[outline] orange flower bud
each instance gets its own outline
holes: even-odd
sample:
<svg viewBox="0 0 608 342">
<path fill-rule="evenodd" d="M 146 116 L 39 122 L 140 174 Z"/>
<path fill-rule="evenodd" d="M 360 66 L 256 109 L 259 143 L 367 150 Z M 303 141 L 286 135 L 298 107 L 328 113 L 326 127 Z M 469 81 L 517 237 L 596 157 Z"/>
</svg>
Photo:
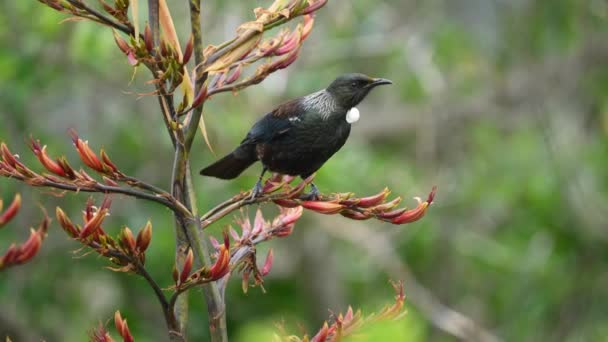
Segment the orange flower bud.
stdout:
<svg viewBox="0 0 608 342">
<path fill-rule="evenodd" d="M 66 174 L 61 165 L 57 162 L 51 159 L 46 153 L 46 146 L 41 147 L 40 142 L 33 139 L 31 139 L 30 147 L 39 160 L 42 165 L 49 171 L 64 178 Z"/>
<path fill-rule="evenodd" d="M 345 207 L 340 204 L 335 202 L 313 201 L 303 201 L 301 204 L 304 208 L 318 212 L 324 214 L 335 214 L 341 211 Z"/>
<path fill-rule="evenodd" d="M 140 252 L 145 252 L 147 249 L 151 241 L 152 235 L 152 226 L 150 221 L 148 221 L 145 227 L 138 233 L 136 243 L 137 247 Z"/>
<path fill-rule="evenodd" d="M 114 318 L 114 323 L 116 328 L 119 332 L 123 331 L 124 327 L 124 323 L 122 317 L 120 313 L 121 312 L 117 310 L 115 313 Z"/>
<path fill-rule="evenodd" d="M 79 236 L 80 234 L 79 228 L 73 225 L 71 221 L 63 211 L 61 208 L 57 207 L 56 210 L 56 216 L 59 223 L 63 229 L 67 232 L 69 236 L 75 238 Z"/>
<path fill-rule="evenodd" d="M 405 211 L 402 214 L 391 219 L 391 222 L 395 224 L 402 224 L 414 222 L 418 220 L 424 216 L 429 205 L 433 203 L 437 188 L 438 187 L 434 186 L 428 196 L 426 201 L 422 202 L 418 197 L 417 199 L 419 203 L 417 207 L 413 209 Z"/>
<path fill-rule="evenodd" d="M 3 161 L 9 166 L 13 168 L 15 167 L 18 162 L 17 160 L 12 153 L 11 153 L 6 144 L 2 143 L 0 145 L 0 153 L 2 156 Z"/>
<path fill-rule="evenodd" d="M 188 252 L 185 259 L 179 279 L 180 280 L 179 282 L 180 284 L 185 282 L 188 278 L 191 272 L 193 264 L 193 258 L 194 258 L 192 249 L 188 249 Z"/>
<path fill-rule="evenodd" d="M 68 160 L 64 157 L 60 157 L 57 161 L 60 166 L 61 166 L 65 173 L 67 178 L 72 179 L 76 178 L 76 174 L 74 170 L 72 168 L 67 161 Z"/>
<path fill-rule="evenodd" d="M 101 156 L 104 166 L 106 167 L 113 172 L 118 173 L 119 171 L 117 167 L 109 158 L 109 157 L 106 152 L 102 149 L 101 148 L 100 155 Z"/>
<path fill-rule="evenodd" d="M 88 145 L 88 143 L 79 138 L 75 130 L 70 130 L 70 134 L 72 135 L 72 139 L 74 144 L 81 159 L 87 166 L 99 172 L 103 172 L 105 171 L 101 162 L 96 155 Z"/>
<path fill-rule="evenodd" d="M 16 194 L 12 202 L 9 206 L 4 212 L 0 214 L 0 227 L 7 223 L 9 221 L 16 215 L 20 208 L 21 204 L 21 198 L 20 194 Z M 2 208 L 2 206 L 0 202 L 0 211 Z"/>
<path fill-rule="evenodd" d="M 116 311 L 114 318 L 115 325 L 124 342 L 134 342 L 134 339 L 130 332 L 126 319 L 122 319 L 121 315 L 119 311 Z"/>
<path fill-rule="evenodd" d="M 121 241 L 124 247 L 125 246 L 130 252 L 134 252 L 137 244 L 132 232 L 128 227 L 126 227 L 122 230 L 121 235 Z"/>
</svg>

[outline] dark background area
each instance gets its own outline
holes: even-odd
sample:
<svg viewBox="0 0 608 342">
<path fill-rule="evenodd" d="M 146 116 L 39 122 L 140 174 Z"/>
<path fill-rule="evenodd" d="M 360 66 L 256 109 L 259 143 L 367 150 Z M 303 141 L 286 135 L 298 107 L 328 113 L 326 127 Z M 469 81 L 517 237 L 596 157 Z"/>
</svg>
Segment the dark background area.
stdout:
<svg viewBox="0 0 608 342">
<path fill-rule="evenodd" d="M 504 1 L 471 0 L 331 1 L 316 17 L 315 27 L 297 62 L 267 79 L 263 84 L 232 95 L 215 96 L 204 111 L 212 145 L 218 156 L 232 149 L 256 119 L 282 101 L 323 88 L 340 73 L 355 71 L 392 79 L 395 85 L 377 90 L 360 105 L 361 120 L 355 124 L 348 144 L 317 174 L 316 182 L 322 191 L 373 194 L 387 186 L 413 206 L 413 196 L 425 196 L 435 184 L 439 189 L 436 201 L 422 221 L 408 226 L 394 226 L 372 221 L 360 222 L 306 212 L 291 237 L 266 243 L 258 253 L 274 248 L 275 264 L 265 283 L 266 293 L 256 288 L 243 295 L 239 279 L 231 281 L 227 295 L 229 331 L 235 341 L 264 340 L 282 320 L 296 334 L 299 324 L 312 332 L 332 312 L 345 311 L 349 304 L 370 313 L 393 300 L 389 279 L 405 281 L 407 316 L 397 326 L 394 339 L 451 341 L 462 335 L 518 341 L 601 341 L 608 335 L 608 4 L 604 0 Z M 34 161 L 25 143 L 30 134 L 44 141 L 51 155 L 66 154 L 73 165 L 78 163 L 66 129 L 75 128 L 93 147 L 104 147 L 123 171 L 159 186 L 168 187 L 173 153 L 154 97 L 136 95 L 152 91 L 143 67 L 130 84 L 132 70 L 115 45 L 110 30 L 85 22 L 59 24 L 64 17 L 34 1 L 1 1 L 0 6 L 0 138 L 26 161 Z M 165 335 L 161 311 L 146 283 L 137 277 L 105 271 L 106 261 L 93 255 L 83 256 L 55 223 L 36 260 L 0 274 L 0 337 L 8 333 L 17 341 L 82 341 L 93 326 L 108 319 L 120 308 L 138 341 L 154 341 Z M 172 215 L 161 206 L 116 196 L 107 229 L 116 232 L 123 224 L 138 230 L 151 218 L 155 231 L 146 263 L 163 285 L 170 285 L 174 248 Z M 74 218 L 83 208 L 87 194 L 66 194 L 62 199 L 7 179 L 0 179 L 0 195 L 7 202 L 16 191 L 23 194 L 24 206 L 14 224 L 0 232 L 0 250 L 5 250 L 11 241 L 23 240 L 40 218 L 39 202 L 51 213 L 58 204 Z M 218 43 L 230 37 L 241 22 L 253 19 L 252 8 L 269 5 L 270 1 L 232 1 L 204 0 L 204 43 Z M 195 178 L 201 211 L 254 184 L 259 171 L 253 168 L 234 182 Z M 189 327 L 193 341 L 204 339 L 207 327 L 201 294 L 193 292 Z M 169 2 L 183 42 L 188 28 L 186 2 Z M 198 137 L 192 166 L 195 170 L 217 159 Z"/>
</svg>

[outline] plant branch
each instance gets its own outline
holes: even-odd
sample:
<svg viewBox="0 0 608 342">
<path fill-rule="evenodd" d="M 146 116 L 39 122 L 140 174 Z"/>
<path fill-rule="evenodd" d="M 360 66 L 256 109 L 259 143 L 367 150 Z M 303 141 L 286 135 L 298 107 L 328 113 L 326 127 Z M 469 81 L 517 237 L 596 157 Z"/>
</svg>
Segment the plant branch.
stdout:
<svg viewBox="0 0 608 342">
<path fill-rule="evenodd" d="M 117 186 L 106 185 L 98 182 L 90 182 L 90 184 L 85 184 L 79 185 L 56 182 L 43 177 L 38 177 L 30 179 L 20 175 L 12 175 L 9 177 L 26 183 L 26 184 L 37 187 L 47 187 L 76 192 L 86 192 L 115 193 L 122 194 L 137 198 L 153 201 L 161 204 L 170 209 L 174 212 L 187 217 L 193 216 L 188 209 L 181 203 L 166 192 L 161 190 L 157 193 L 151 193 L 140 191 L 134 189 Z M 151 185 L 146 185 L 152 187 Z"/>
<path fill-rule="evenodd" d="M 83 2 L 79 0 L 67 0 L 70 4 L 77 8 L 86 12 L 93 16 L 95 20 L 103 24 L 107 25 L 127 34 L 132 35 L 134 34 L 134 29 L 131 27 L 116 22 L 100 13 L 94 9 L 90 7 Z M 73 13 L 78 16 L 83 16 L 76 13 Z"/>
<path fill-rule="evenodd" d="M 133 266 L 133 271 L 144 278 L 153 290 L 162 308 L 163 313 L 167 326 L 170 330 L 170 337 L 179 336 L 178 325 L 174 315 L 170 307 L 169 302 L 158 284 L 149 273 L 145 267 L 140 261 L 139 259 L 122 253 L 115 250 L 108 249 L 104 249 L 104 247 L 95 241 L 88 242 L 88 244 L 92 249 L 103 250 L 106 256 L 119 260 L 122 262 Z M 184 341 L 183 337 L 178 340 Z"/>
</svg>

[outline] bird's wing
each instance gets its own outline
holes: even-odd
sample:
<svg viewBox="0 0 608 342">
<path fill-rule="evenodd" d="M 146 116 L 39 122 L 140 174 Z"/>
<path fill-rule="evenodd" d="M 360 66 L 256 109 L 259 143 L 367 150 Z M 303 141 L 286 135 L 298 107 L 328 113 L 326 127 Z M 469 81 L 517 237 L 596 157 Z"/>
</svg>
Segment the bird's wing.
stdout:
<svg viewBox="0 0 608 342">
<path fill-rule="evenodd" d="M 298 99 L 284 103 L 268 114 L 267 114 L 254 124 L 241 144 L 254 144 L 262 142 L 266 143 L 274 140 L 290 131 L 293 126 L 298 120 L 299 116 L 303 114 L 303 110 L 299 104 Z"/>
</svg>

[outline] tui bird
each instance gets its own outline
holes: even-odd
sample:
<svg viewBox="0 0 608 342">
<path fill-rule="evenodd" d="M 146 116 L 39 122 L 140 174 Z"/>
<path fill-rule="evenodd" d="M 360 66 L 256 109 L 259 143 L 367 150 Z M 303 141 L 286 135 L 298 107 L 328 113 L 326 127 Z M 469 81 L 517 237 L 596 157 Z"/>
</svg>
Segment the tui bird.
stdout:
<svg viewBox="0 0 608 342">
<path fill-rule="evenodd" d="M 344 145 L 350 133 L 351 123 L 358 119 L 359 113 L 355 106 L 361 102 L 375 86 L 393 84 L 390 80 L 370 77 L 359 73 L 350 73 L 339 76 L 326 89 L 283 103 L 255 123 L 239 146 L 232 152 L 216 162 L 200 171 L 201 175 L 216 177 L 222 179 L 234 179 L 255 162 L 260 159 L 264 168 L 252 192 L 252 199 L 262 192 L 262 178 L 267 170 L 287 175 L 300 176 L 304 179 L 316 172 L 326 161 Z M 319 194 L 317 187 L 312 183 L 309 198 L 317 198 Z"/>
</svg>

